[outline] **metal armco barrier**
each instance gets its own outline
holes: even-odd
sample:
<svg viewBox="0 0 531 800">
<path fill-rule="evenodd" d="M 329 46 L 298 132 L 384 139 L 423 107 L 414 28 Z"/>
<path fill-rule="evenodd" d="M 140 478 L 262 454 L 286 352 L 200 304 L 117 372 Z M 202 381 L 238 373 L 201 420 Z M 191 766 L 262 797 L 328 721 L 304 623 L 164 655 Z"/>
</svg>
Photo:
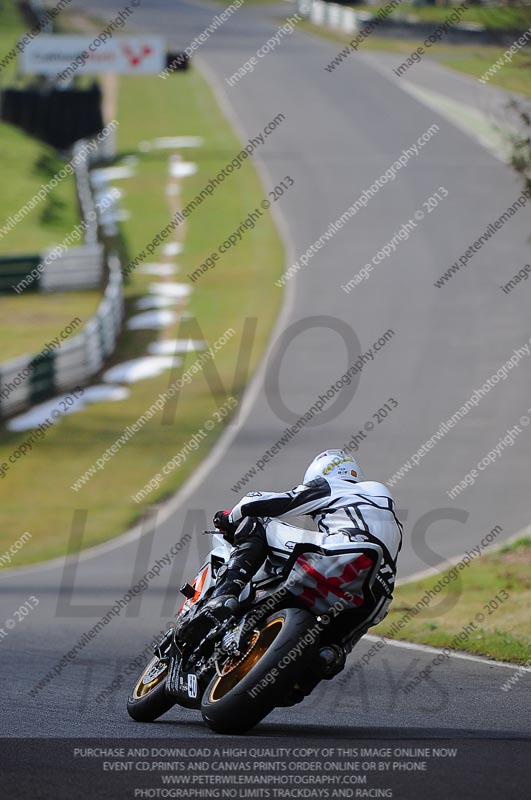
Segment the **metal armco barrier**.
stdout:
<svg viewBox="0 0 531 800">
<path fill-rule="evenodd" d="M 359 31 L 365 21 L 371 18 L 372 14 L 365 12 L 358 12 L 351 8 L 337 4 L 325 2 L 321 0 L 298 0 L 298 10 L 301 15 L 307 18 L 315 25 L 328 27 L 348 33 L 353 33 Z"/>
<path fill-rule="evenodd" d="M 57 394 L 87 383 L 103 366 L 106 359 L 114 352 L 123 321 L 124 308 L 122 271 L 118 256 L 112 251 L 105 265 L 104 246 L 98 239 L 98 215 L 90 187 L 88 157 L 76 169 L 76 180 L 83 219 L 86 244 L 82 247 L 69 249 L 64 255 L 54 260 L 34 282 L 39 290 L 81 288 L 81 283 L 99 285 L 108 266 L 108 281 L 96 314 L 81 327 L 79 332 L 52 345 L 45 343 L 41 352 L 28 355 L 0 364 L 0 418 L 8 417 Z M 10 269 L 18 271 L 18 282 L 41 263 L 36 257 L 21 256 L 8 259 Z"/>
<path fill-rule="evenodd" d="M 378 10 L 376 6 L 373 13 L 366 11 L 359 11 L 336 3 L 324 2 L 320 0 L 298 0 L 297 5 L 299 13 L 313 24 L 348 34 L 358 33 L 372 19 L 377 18 Z M 453 43 L 471 43 L 496 44 L 512 42 L 519 31 L 507 32 L 492 31 L 477 23 L 468 23 L 464 20 L 451 25 L 444 38 Z M 437 22 L 426 22 L 410 20 L 403 13 L 380 19 L 378 26 L 378 36 L 390 38 L 423 38 L 429 36 L 437 26 Z M 446 7 L 449 15 L 459 0 L 455 0 Z"/>
<path fill-rule="evenodd" d="M 0 417 L 8 417 L 56 394 L 86 383 L 101 369 L 105 361 L 114 351 L 123 321 L 123 287 L 121 270 L 118 258 L 111 255 L 109 259 L 109 281 L 95 316 L 90 319 L 79 332 L 52 348 L 46 344 L 40 353 L 25 356 L 0 364 Z"/>
<path fill-rule="evenodd" d="M 97 243 L 68 248 L 67 252 L 58 255 L 54 255 L 54 248 L 38 255 L 26 255 L 0 257 L 0 294 L 21 294 L 25 292 L 47 292 L 73 290 L 95 289 L 101 287 L 104 279 L 104 256 L 102 243 Z"/>
</svg>

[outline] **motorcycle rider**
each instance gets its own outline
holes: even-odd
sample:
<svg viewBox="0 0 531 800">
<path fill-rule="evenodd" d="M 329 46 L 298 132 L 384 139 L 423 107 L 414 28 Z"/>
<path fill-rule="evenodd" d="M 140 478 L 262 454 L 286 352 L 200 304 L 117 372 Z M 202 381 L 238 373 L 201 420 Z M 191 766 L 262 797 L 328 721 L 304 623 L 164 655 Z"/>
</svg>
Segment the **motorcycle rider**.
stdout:
<svg viewBox="0 0 531 800">
<path fill-rule="evenodd" d="M 227 564 L 220 569 L 213 593 L 200 611 L 185 627 L 186 636 L 205 635 L 213 624 L 226 620 L 237 612 L 239 605 L 238 597 L 265 560 L 268 550 L 266 531 L 256 518 L 274 517 L 281 519 L 296 515 L 310 515 L 322 536 L 321 546 L 346 540 L 377 543 L 383 552 L 384 559 L 371 587 L 370 596 L 374 599 L 369 607 L 360 607 L 355 631 L 362 631 L 356 640 L 371 626 L 382 619 L 391 600 L 396 567 L 396 560 L 402 543 L 402 526 L 396 515 L 394 500 L 386 487 L 378 482 L 366 481 L 356 460 L 342 450 L 331 449 L 317 455 L 306 470 L 302 483 L 291 490 L 282 493 L 253 491 L 242 498 L 232 510 L 218 511 L 213 518 L 214 525 L 234 547 Z M 294 538 L 300 537 L 302 543 L 308 538 L 308 532 L 302 529 L 293 528 Z"/>
</svg>

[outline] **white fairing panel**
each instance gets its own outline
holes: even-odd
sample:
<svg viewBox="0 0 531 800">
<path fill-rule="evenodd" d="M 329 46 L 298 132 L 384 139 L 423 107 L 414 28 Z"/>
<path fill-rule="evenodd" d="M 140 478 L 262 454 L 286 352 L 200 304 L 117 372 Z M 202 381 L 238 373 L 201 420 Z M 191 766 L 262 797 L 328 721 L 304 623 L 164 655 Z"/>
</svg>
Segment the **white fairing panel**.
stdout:
<svg viewBox="0 0 531 800">
<path fill-rule="evenodd" d="M 212 556 L 216 556 L 223 559 L 226 564 L 232 549 L 221 534 L 213 534 L 212 541 L 213 546 L 206 560 L 202 565 L 192 583 L 195 593 L 193 597 L 185 599 L 178 612 L 183 613 L 189 610 L 196 603 L 203 598 L 206 593 L 215 583 L 215 578 L 212 571 Z"/>
<path fill-rule="evenodd" d="M 213 546 L 210 555 L 214 555 L 222 558 L 226 562 L 228 561 L 232 546 L 224 539 L 222 534 L 217 533 L 212 536 L 212 540 Z"/>
</svg>

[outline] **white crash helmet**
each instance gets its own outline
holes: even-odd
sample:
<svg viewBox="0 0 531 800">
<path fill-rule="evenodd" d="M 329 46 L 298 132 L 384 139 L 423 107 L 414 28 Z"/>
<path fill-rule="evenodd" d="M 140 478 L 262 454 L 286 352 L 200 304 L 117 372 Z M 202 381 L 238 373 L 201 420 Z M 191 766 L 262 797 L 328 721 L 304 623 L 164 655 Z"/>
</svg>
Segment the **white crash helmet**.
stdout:
<svg viewBox="0 0 531 800">
<path fill-rule="evenodd" d="M 363 474 L 358 464 L 354 458 L 340 449 L 332 449 L 321 453 L 315 457 L 307 469 L 303 479 L 304 484 L 318 477 L 333 478 L 356 482 L 365 480 Z"/>
</svg>

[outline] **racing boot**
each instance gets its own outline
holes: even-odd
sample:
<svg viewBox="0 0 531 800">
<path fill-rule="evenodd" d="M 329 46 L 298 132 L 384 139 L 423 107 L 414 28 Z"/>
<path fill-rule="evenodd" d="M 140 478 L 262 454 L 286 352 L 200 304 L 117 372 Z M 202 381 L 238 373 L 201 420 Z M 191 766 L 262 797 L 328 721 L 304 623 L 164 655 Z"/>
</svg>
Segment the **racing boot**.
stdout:
<svg viewBox="0 0 531 800">
<path fill-rule="evenodd" d="M 237 614 L 240 606 L 238 599 L 243 589 L 257 571 L 265 559 L 267 552 L 267 542 L 264 528 L 258 521 L 247 518 L 238 528 L 234 536 L 235 547 L 232 551 L 228 562 L 219 571 L 215 588 L 209 598 L 195 616 L 183 626 L 182 633 L 186 639 L 192 638 L 197 639 L 203 638 L 216 625 L 226 621 Z"/>
</svg>

